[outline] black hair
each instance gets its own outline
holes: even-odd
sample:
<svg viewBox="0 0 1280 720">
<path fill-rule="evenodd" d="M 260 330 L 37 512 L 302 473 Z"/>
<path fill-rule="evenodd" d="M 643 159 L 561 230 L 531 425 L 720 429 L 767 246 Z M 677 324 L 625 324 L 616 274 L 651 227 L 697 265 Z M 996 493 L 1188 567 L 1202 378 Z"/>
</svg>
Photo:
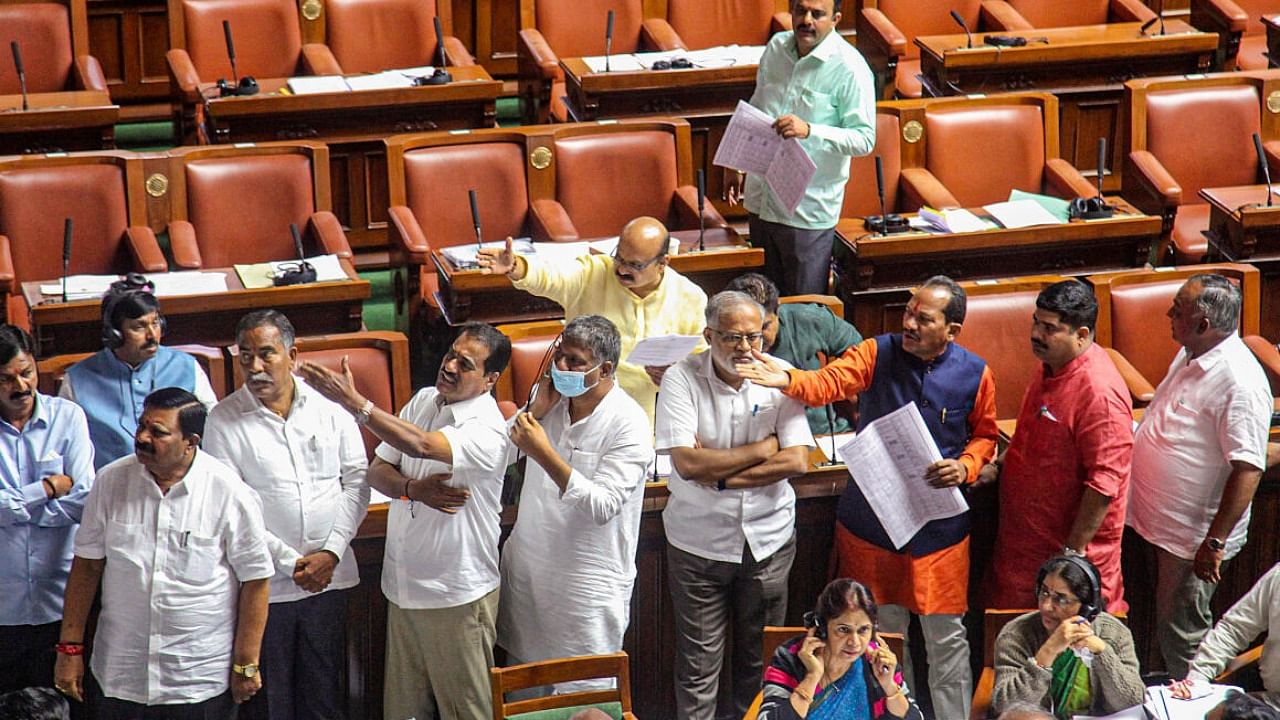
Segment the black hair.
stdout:
<svg viewBox="0 0 1280 720">
<path fill-rule="evenodd" d="M 865 611 L 873 626 L 877 625 L 878 607 L 870 590 L 860 582 L 849 578 L 839 578 L 830 582 L 820 594 L 815 604 L 814 613 L 819 623 L 824 625 L 848 611 L 855 609 Z"/>
<path fill-rule="evenodd" d="M 133 320 L 154 312 L 159 313 L 159 302 L 152 292 L 140 289 L 133 288 L 117 290 L 113 284 L 113 289 L 104 297 L 102 306 L 105 311 L 109 308 L 110 315 L 103 317 L 103 322 L 110 327 L 122 332 L 122 327 L 125 320 Z"/>
<path fill-rule="evenodd" d="M 777 314 L 779 307 L 779 292 L 777 287 L 773 282 L 763 275 L 758 273 L 747 273 L 734 278 L 724 289 L 743 293 L 751 297 L 763 307 L 767 314 Z"/>
<path fill-rule="evenodd" d="M 70 707 L 68 701 L 52 688 L 42 687 L 30 687 L 0 694 L 0 717 L 27 720 L 70 720 Z"/>
<path fill-rule="evenodd" d="M 967 293 L 961 286 L 948 276 L 942 275 L 936 275 L 929 278 L 921 285 L 921 289 L 936 288 L 943 288 L 949 293 L 950 299 L 942 312 L 947 323 L 963 324 L 967 313 Z"/>
<path fill-rule="evenodd" d="M 1233 690 L 1228 692 L 1226 698 L 1221 704 L 1223 709 L 1222 720 L 1280 720 L 1280 713 L 1265 702 L 1254 695 L 1241 693 Z"/>
<path fill-rule="evenodd" d="M 248 332 L 259 327 L 270 326 L 276 328 L 280 335 L 283 346 L 287 351 L 294 346 L 296 335 L 295 328 L 285 315 L 274 309 L 258 309 L 243 316 L 238 323 L 236 333 L 237 343 Z"/>
<path fill-rule="evenodd" d="M 1077 557 L 1071 558 L 1059 555 L 1050 559 L 1041 566 L 1037 576 L 1037 592 L 1048 576 L 1056 575 L 1064 581 L 1072 593 L 1082 604 L 1082 615 L 1089 615 L 1084 610 L 1085 606 L 1091 606 L 1095 599 L 1095 581 L 1090 577 L 1086 567 L 1093 569 L 1093 576 L 1100 579 L 1100 575 L 1094 565 L 1086 558 Z M 1098 612 L 1105 610 L 1106 604 L 1099 585 L 1096 592 L 1097 605 L 1092 608 Z M 1085 619 L 1093 620 L 1092 616 Z"/>
<path fill-rule="evenodd" d="M 1037 297 L 1036 305 L 1038 309 L 1057 314 L 1060 320 L 1074 330 L 1084 326 L 1092 333 L 1096 325 L 1098 306 L 1096 298 L 1091 288 L 1079 280 L 1071 279 L 1055 283 L 1043 289 Z"/>
<path fill-rule="evenodd" d="M 35 353 L 34 340 L 26 331 L 17 326 L 3 323 L 0 327 L 0 365 L 9 363 L 16 356 L 21 353 L 25 353 L 34 357 Z"/>
<path fill-rule="evenodd" d="M 194 435 L 203 437 L 207 415 L 207 410 L 195 395 L 184 389 L 177 387 L 166 387 L 154 391 L 147 396 L 144 401 L 144 408 L 169 409 L 178 409 L 179 427 L 184 436 Z"/>
<path fill-rule="evenodd" d="M 465 324 L 460 330 L 459 337 L 469 336 L 478 340 L 488 348 L 488 355 L 484 362 L 484 373 L 501 373 L 508 365 L 512 351 L 510 339 L 491 325 L 484 323 L 473 322 Z"/>
</svg>

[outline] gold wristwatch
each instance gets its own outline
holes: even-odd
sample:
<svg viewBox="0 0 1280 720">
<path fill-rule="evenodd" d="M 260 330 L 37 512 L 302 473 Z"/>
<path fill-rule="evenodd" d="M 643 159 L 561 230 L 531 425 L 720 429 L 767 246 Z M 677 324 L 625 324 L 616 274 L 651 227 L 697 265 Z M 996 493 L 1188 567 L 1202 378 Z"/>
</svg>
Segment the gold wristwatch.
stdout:
<svg viewBox="0 0 1280 720">
<path fill-rule="evenodd" d="M 258 675 L 259 671 L 259 666 L 256 664 L 250 663 L 248 664 L 233 664 L 232 669 L 233 673 L 251 679 Z"/>
</svg>

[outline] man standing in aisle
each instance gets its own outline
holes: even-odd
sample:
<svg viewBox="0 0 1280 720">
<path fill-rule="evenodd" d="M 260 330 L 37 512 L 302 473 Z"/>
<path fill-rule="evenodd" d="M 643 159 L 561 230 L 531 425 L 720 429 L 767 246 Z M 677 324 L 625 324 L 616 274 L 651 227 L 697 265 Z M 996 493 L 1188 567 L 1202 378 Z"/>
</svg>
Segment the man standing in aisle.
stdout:
<svg viewBox="0 0 1280 720">
<path fill-rule="evenodd" d="M 840 0 L 791 0 L 793 31 L 776 33 L 766 47 L 759 64 L 756 88 L 749 103 L 776 120 L 773 128 L 784 138 L 797 138 L 817 168 L 795 213 L 789 212 L 767 186 L 764 178 L 754 175 L 745 178 L 740 172 L 725 171 L 726 199 L 736 205 L 741 197 L 749 213 L 749 231 L 752 244 L 765 250 L 765 269 L 783 296 L 827 292 L 829 265 L 851 157 L 870 154 L 875 144 L 875 88 L 872 74 L 863 57 L 834 29 L 841 19 Z"/>
</svg>

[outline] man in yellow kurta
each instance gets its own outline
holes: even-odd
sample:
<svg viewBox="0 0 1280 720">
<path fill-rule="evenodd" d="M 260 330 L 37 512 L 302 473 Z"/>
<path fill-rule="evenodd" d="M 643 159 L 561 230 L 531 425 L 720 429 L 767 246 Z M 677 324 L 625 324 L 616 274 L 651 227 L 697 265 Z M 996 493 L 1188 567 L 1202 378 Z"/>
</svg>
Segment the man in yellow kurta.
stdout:
<svg viewBox="0 0 1280 720">
<path fill-rule="evenodd" d="M 645 410 L 652 429 L 656 394 L 666 367 L 643 367 L 624 361 L 638 341 L 648 337 L 672 334 L 700 335 L 704 324 L 706 293 L 691 281 L 668 267 L 669 232 L 659 220 L 640 216 L 623 227 L 615 253 L 609 256 L 598 254 L 582 256 L 572 263 L 555 263 L 532 256 L 513 255 L 509 238 L 505 249 L 480 250 L 479 262 L 485 273 L 507 274 L 516 288 L 553 300 L 564 308 L 566 320 L 589 314 L 601 315 L 614 323 L 621 334 L 621 361 L 616 372 L 617 382 Z"/>
</svg>

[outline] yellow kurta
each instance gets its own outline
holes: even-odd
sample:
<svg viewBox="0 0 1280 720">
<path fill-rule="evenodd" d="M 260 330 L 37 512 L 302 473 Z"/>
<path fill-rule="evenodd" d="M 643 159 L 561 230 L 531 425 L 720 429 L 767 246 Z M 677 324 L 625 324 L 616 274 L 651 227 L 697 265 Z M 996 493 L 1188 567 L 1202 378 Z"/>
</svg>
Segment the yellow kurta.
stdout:
<svg viewBox="0 0 1280 720">
<path fill-rule="evenodd" d="M 658 288 L 643 299 L 619 283 L 614 273 L 612 259 L 602 253 L 578 257 L 573 263 L 552 264 L 534 257 L 526 257 L 528 270 L 524 278 L 513 283 L 516 288 L 554 300 L 564 308 L 566 319 L 570 320 L 581 315 L 594 314 L 607 318 L 617 326 L 621 337 L 621 358 L 625 359 L 640 339 L 670 334 L 701 335 L 705 322 L 706 295 L 701 288 L 671 268 L 666 268 Z M 645 411 L 652 430 L 657 387 L 642 367 L 622 361 L 617 371 L 617 382 Z"/>
</svg>

